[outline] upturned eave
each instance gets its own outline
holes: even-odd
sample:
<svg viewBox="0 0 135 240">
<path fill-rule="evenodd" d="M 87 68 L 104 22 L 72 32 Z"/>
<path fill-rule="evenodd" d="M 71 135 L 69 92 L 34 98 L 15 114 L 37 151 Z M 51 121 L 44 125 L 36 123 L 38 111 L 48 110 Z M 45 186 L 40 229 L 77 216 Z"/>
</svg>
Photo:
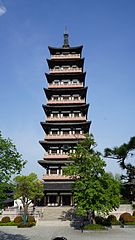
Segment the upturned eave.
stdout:
<svg viewBox="0 0 135 240">
<path fill-rule="evenodd" d="M 83 45 L 79 45 L 81 46 L 71 47 L 66 48 L 60 47 L 60 48 L 48 46 L 49 51 L 51 55 L 56 54 L 58 52 L 62 53 L 63 52 L 73 52 L 73 50 L 76 54 L 77 53 L 81 54 L 82 52 Z"/>
</svg>

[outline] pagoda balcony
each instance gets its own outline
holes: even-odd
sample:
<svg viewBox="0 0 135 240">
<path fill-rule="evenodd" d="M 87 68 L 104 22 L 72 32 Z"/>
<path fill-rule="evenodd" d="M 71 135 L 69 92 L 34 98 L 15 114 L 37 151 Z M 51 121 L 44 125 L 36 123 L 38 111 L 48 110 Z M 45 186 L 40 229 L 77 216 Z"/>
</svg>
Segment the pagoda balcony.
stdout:
<svg viewBox="0 0 135 240">
<path fill-rule="evenodd" d="M 45 120 L 49 121 L 71 121 L 69 122 L 74 121 L 86 121 L 86 117 L 84 116 L 82 117 L 46 117 L 48 118 Z"/>
<path fill-rule="evenodd" d="M 85 99 L 80 99 L 82 100 L 79 99 L 77 100 L 48 100 L 47 104 L 78 104 L 85 103 Z"/>
<path fill-rule="evenodd" d="M 78 83 L 80 84 L 68 84 L 64 85 L 60 84 L 48 84 L 48 88 L 78 88 L 83 87 L 83 83 Z"/>
<path fill-rule="evenodd" d="M 52 159 L 66 159 L 70 157 L 66 154 L 58 154 L 54 153 L 56 154 L 52 153 L 50 154 L 46 155 L 45 154 L 43 159 L 47 160 Z"/>
<path fill-rule="evenodd" d="M 53 68 L 55 69 L 50 69 L 50 73 L 69 73 L 70 71 L 70 73 L 74 72 L 72 73 L 77 72 L 75 73 L 80 72 L 82 72 L 82 68 L 74 68 L 70 67 L 72 68 L 64 68 L 66 69 L 62 68 L 57 69 Z"/>
<path fill-rule="evenodd" d="M 58 54 L 60 55 L 56 54 L 58 55 L 51 55 L 51 59 L 76 59 L 81 57 L 80 54 Z"/>
<path fill-rule="evenodd" d="M 57 139 L 55 140 L 66 139 L 85 139 L 85 136 L 82 134 L 61 134 L 63 135 L 54 134 L 50 135 L 52 134 L 48 134 L 45 136 L 45 140 L 52 140 Z"/>
<path fill-rule="evenodd" d="M 69 180 L 72 178 L 69 176 L 62 175 L 58 174 L 60 175 L 56 174 L 52 174 L 50 175 L 44 174 L 42 180 Z"/>
</svg>

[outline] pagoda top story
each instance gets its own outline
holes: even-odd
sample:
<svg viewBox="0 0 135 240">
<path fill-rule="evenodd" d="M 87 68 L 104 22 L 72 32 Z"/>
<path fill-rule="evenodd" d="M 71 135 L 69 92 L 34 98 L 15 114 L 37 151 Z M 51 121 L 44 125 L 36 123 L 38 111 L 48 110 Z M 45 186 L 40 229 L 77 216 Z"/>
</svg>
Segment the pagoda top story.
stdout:
<svg viewBox="0 0 135 240">
<path fill-rule="evenodd" d="M 83 46 L 81 45 L 82 46 L 70 47 L 69 42 L 69 38 L 68 38 L 69 36 L 67 32 L 65 30 L 64 35 L 64 41 L 62 47 L 59 48 L 55 47 L 48 46 L 48 48 L 50 52 L 50 54 L 57 54 L 57 52 L 61 54 L 62 53 L 64 52 L 65 54 L 69 52 L 69 50 L 71 54 L 71 52 L 73 53 L 80 54 L 81 56 Z"/>
</svg>

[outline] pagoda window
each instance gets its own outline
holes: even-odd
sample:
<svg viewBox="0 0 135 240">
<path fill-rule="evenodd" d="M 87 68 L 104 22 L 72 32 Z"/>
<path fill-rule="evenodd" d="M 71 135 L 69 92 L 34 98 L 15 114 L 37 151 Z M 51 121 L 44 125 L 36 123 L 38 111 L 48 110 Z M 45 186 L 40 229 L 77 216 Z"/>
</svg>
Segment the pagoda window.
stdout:
<svg viewBox="0 0 135 240">
<path fill-rule="evenodd" d="M 69 113 L 65 113 L 64 112 L 63 117 L 69 117 Z"/>
<path fill-rule="evenodd" d="M 81 129 L 76 129 L 75 132 L 75 134 L 80 134 Z"/>
<path fill-rule="evenodd" d="M 54 69 L 60 69 L 60 66 L 55 66 Z"/>
<path fill-rule="evenodd" d="M 57 174 L 57 168 L 50 168 L 50 174 Z"/>
<path fill-rule="evenodd" d="M 68 150 L 63 150 L 63 154 L 66 155 L 69 153 L 70 153 L 70 149 Z"/>
<path fill-rule="evenodd" d="M 60 84 L 60 81 L 58 80 L 54 80 L 53 82 L 54 86 L 55 84 L 58 85 Z"/>
<path fill-rule="evenodd" d="M 69 69 L 71 67 L 68 65 L 64 65 L 66 66 L 62 66 L 61 69 Z"/>
<path fill-rule="evenodd" d="M 59 112 L 52 112 L 52 117 L 56 117 L 56 119 L 59 115 L 58 116 Z"/>
<path fill-rule="evenodd" d="M 62 129 L 63 131 L 64 136 L 65 135 L 69 135 L 69 133 L 71 129 Z"/>
<path fill-rule="evenodd" d="M 62 81 L 64 85 L 66 85 L 70 84 L 70 80 L 64 80 Z"/>
<path fill-rule="evenodd" d="M 62 98 L 64 100 L 69 100 L 70 95 L 63 95 Z"/>
<path fill-rule="evenodd" d="M 51 153 L 53 154 L 57 154 L 57 149 L 51 149 Z"/>
<path fill-rule="evenodd" d="M 61 112 L 63 113 L 63 117 L 69 117 L 69 113 L 71 112 L 67 111 L 69 112 Z"/>
<path fill-rule="evenodd" d="M 79 95 L 73 95 L 73 100 L 79 100 Z"/>
<path fill-rule="evenodd" d="M 56 135 L 60 132 L 57 131 L 60 129 L 52 129 L 51 133 L 52 131 L 52 135 Z"/>
<path fill-rule="evenodd" d="M 50 148 L 51 152 L 51 154 L 55 154 L 59 153 L 59 149 L 60 148 L 56 147 L 51 146 Z"/>
<path fill-rule="evenodd" d="M 51 154 L 51 150 L 50 149 L 46 152 L 50 155 Z"/>
<path fill-rule="evenodd" d="M 63 55 L 67 55 L 71 53 L 68 52 L 62 52 Z"/>
<path fill-rule="evenodd" d="M 79 83 L 78 79 L 73 79 L 72 82 L 72 84 L 78 84 Z"/>
<path fill-rule="evenodd" d="M 58 115 L 57 113 L 53 113 L 53 116 L 51 117 L 56 117 L 57 119 Z"/>
<path fill-rule="evenodd" d="M 57 100 L 55 101 L 59 100 L 59 96 L 57 95 L 53 95 L 52 98 L 52 100 Z"/>
<path fill-rule="evenodd" d="M 72 65 L 72 68 L 78 68 L 77 65 Z"/>
<path fill-rule="evenodd" d="M 79 116 L 80 112 L 74 112 L 74 117 L 79 117 L 80 115 Z"/>
</svg>

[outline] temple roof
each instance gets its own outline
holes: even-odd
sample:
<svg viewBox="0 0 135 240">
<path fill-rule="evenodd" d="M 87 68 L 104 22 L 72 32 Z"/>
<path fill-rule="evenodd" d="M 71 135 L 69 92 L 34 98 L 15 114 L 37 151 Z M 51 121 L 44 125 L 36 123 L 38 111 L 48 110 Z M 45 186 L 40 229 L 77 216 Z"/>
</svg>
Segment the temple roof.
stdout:
<svg viewBox="0 0 135 240">
<path fill-rule="evenodd" d="M 56 146 L 60 147 L 65 145 L 76 146 L 78 142 L 78 140 L 77 139 L 73 140 L 74 139 L 70 140 L 63 140 L 62 138 L 62 141 L 57 140 L 55 141 L 48 141 L 50 142 L 43 140 L 39 141 L 39 142 L 43 148 L 47 151 L 49 146 Z"/>
<path fill-rule="evenodd" d="M 64 128 L 62 129 L 66 128 L 70 128 L 72 129 L 81 128 L 85 133 L 89 132 L 89 130 L 91 122 L 89 121 L 85 122 L 68 122 L 70 123 L 66 122 L 67 123 L 63 122 L 65 123 L 61 122 L 63 123 L 58 122 L 56 123 L 57 122 L 51 123 L 45 122 L 41 122 L 41 125 L 46 133 L 47 130 L 47 133 L 50 129 L 55 128 L 55 129 L 57 128 L 59 129 Z"/>
<path fill-rule="evenodd" d="M 47 98 L 49 99 L 52 95 L 60 95 L 58 94 L 63 95 L 69 95 L 78 94 L 84 97 L 86 96 L 87 90 L 88 87 L 82 87 L 78 88 L 71 88 L 73 89 L 67 88 L 66 90 L 61 88 L 60 90 L 60 88 L 56 89 L 58 88 L 54 89 L 50 89 L 44 88 L 45 93 Z"/>
<path fill-rule="evenodd" d="M 56 159 L 57 160 L 39 160 L 38 163 L 43 166 L 45 167 L 50 166 L 54 165 L 53 166 L 63 165 L 64 167 L 65 163 L 72 163 L 72 161 L 70 160 L 65 160 L 64 158 L 64 161 L 59 159 L 60 160 Z"/>
<path fill-rule="evenodd" d="M 71 193 L 73 189 L 72 184 L 73 184 L 72 181 L 74 180 L 70 179 L 67 180 L 66 178 L 65 180 L 63 178 L 63 182 L 60 178 L 59 181 L 57 178 L 56 180 L 54 179 L 50 180 L 52 179 L 45 181 L 44 179 L 45 183 L 45 192 L 47 191 L 46 195 L 47 193 L 49 196 L 49 191 L 51 195 L 51 192 L 53 196 L 55 192 L 57 196 L 59 190 L 61 195 L 66 194 L 66 192 L 68 192 L 67 194 L 70 195 L 68 194 L 72 194 Z M 64 181 L 68 181 L 69 182 L 66 182 Z"/>
<path fill-rule="evenodd" d="M 54 76 L 54 74 L 51 74 L 45 73 L 47 81 L 50 82 L 51 82 L 56 79 L 60 80 L 62 79 L 66 80 L 67 79 L 77 79 L 81 81 L 82 83 L 82 81 L 84 82 L 86 74 L 86 72 L 79 73 L 75 73 L 75 72 L 73 73 L 68 73 L 64 74 L 66 73 L 56 74 L 56 72 Z"/>
<path fill-rule="evenodd" d="M 73 110 L 73 111 L 82 109 L 81 110 L 81 112 L 85 112 L 87 113 L 89 106 L 89 104 L 88 104 L 72 105 L 72 108 L 71 105 L 65 105 L 59 106 L 60 105 L 56 106 L 56 105 L 51 106 L 45 105 L 43 104 L 42 106 L 46 114 L 51 113 L 53 111 L 60 111 L 58 112 L 65 111 L 69 111 Z"/>
<path fill-rule="evenodd" d="M 67 52 L 74 53 L 72 52 L 76 53 L 81 54 L 83 46 L 81 45 L 79 46 L 73 47 L 69 47 L 65 48 L 61 47 L 60 48 L 48 46 L 49 51 L 51 55 L 58 53 L 56 52 L 62 53 L 63 52 Z"/>
<path fill-rule="evenodd" d="M 84 63 L 84 58 L 76 59 L 69 59 L 63 58 L 65 59 L 47 59 L 47 61 L 49 68 L 52 68 L 56 66 L 56 65 L 59 66 L 63 66 L 68 65 L 72 66 L 73 65 L 77 65 L 79 67 L 83 67 Z"/>
</svg>

